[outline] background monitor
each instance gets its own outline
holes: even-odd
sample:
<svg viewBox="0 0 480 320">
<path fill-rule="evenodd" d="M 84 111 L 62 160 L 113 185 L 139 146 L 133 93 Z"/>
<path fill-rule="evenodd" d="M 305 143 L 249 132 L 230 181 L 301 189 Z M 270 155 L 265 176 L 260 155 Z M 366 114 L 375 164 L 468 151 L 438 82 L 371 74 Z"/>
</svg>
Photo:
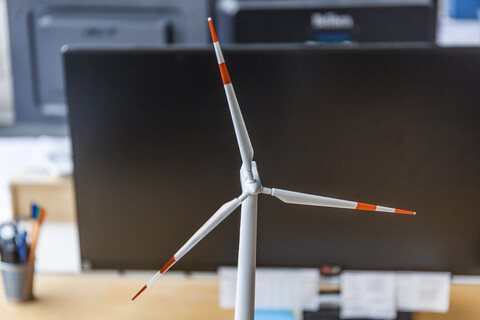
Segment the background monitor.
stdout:
<svg viewBox="0 0 480 320">
<path fill-rule="evenodd" d="M 416 217 L 337 209 L 288 205 L 274 198 L 262 196 L 259 201 L 257 262 L 259 266 L 315 267 L 331 264 L 353 269 L 398 270 L 447 270 L 457 274 L 480 274 L 480 71 L 480 49 L 422 47 L 400 48 L 324 48 L 301 46 L 270 47 L 226 47 L 224 53 L 255 151 L 263 185 L 417 211 Z M 220 206 L 241 193 L 238 172 L 241 162 L 214 51 L 210 46 L 203 49 L 134 50 L 126 49 L 69 49 L 65 55 L 66 77 L 75 171 L 81 255 L 85 267 L 104 269 L 155 269 L 163 265 Z M 220 265 L 235 265 L 237 260 L 239 216 L 238 209 L 175 266 L 176 270 L 214 270 Z"/>
<path fill-rule="evenodd" d="M 61 54 L 61 47 L 67 44 L 98 45 L 121 44 L 133 46 L 138 45 L 154 45 L 161 46 L 172 43 L 205 43 L 209 40 L 206 20 L 209 10 L 210 0 L 84 0 L 7 0 L 11 50 L 16 122 L 21 123 L 66 123 L 66 103 Z"/>
<path fill-rule="evenodd" d="M 306 42 L 325 43 L 345 42 L 360 43 L 423 43 L 435 43 L 436 37 L 437 15 L 437 0 L 431 0 L 344 0 L 340 1 L 318 0 L 314 1 L 306 0 L 285 1 L 281 0 L 260 1 L 242 0 L 218 0 L 216 8 L 217 26 L 219 40 L 223 43 L 302 43 Z"/>
</svg>

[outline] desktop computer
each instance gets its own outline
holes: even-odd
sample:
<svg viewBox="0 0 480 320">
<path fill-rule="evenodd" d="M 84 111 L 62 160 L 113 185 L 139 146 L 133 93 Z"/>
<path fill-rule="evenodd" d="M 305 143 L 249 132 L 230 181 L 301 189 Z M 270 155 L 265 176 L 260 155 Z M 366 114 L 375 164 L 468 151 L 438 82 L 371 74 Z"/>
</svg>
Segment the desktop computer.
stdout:
<svg viewBox="0 0 480 320">
<path fill-rule="evenodd" d="M 439 48 L 434 46 L 322 47 L 299 45 L 225 46 L 224 53 L 259 163 L 264 185 L 389 206 L 397 206 L 418 212 L 416 216 L 362 213 L 329 208 L 286 206 L 277 199 L 263 198 L 259 201 L 257 262 L 259 266 L 318 267 L 325 264 L 363 270 L 406 270 L 449 271 L 455 274 L 480 274 L 480 217 L 477 213 L 480 206 L 480 95 L 480 48 Z M 241 164 L 213 47 L 132 48 L 115 46 L 102 48 L 69 47 L 64 54 L 69 114 L 74 159 L 81 255 L 84 269 L 158 269 L 200 227 L 223 202 L 240 194 L 237 171 Z M 237 260 L 239 215 L 236 211 L 175 266 L 175 270 L 215 270 L 220 265 L 235 265 Z"/>
<path fill-rule="evenodd" d="M 259 0 L 218 0 L 216 7 L 216 13 L 218 22 L 219 40 L 223 43 L 304 43 L 335 43 L 339 42 L 362 43 L 406 43 L 410 42 L 434 44 L 436 39 L 437 5 L 437 0 L 344 0 L 340 1 L 330 0 L 292 0 L 288 1 L 278 0 L 263 1 Z"/>
<path fill-rule="evenodd" d="M 85 0 L 81 1 L 71 0 L 7 0 L 14 93 L 16 122 L 21 123 L 38 123 L 65 124 L 67 111 L 60 48 L 67 44 L 99 45 L 120 43 L 126 45 L 154 45 L 163 46 L 173 43 L 205 43 L 209 40 L 205 20 L 209 10 L 209 0 Z"/>
</svg>

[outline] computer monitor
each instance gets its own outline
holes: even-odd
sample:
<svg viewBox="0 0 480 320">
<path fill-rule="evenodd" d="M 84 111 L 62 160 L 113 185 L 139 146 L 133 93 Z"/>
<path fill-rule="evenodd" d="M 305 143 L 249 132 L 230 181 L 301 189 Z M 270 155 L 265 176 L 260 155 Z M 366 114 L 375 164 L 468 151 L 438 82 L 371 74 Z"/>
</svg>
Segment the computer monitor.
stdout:
<svg viewBox="0 0 480 320">
<path fill-rule="evenodd" d="M 107 0 L 7 0 L 9 26 L 16 123 L 36 123 L 65 124 L 67 108 L 66 104 L 61 53 L 60 48 L 65 44 L 90 45 L 120 44 L 132 46 L 154 44 L 160 46 L 172 43 L 207 43 L 209 39 L 206 21 L 210 4 L 209 0 L 117 0 L 113 1 Z"/>
<path fill-rule="evenodd" d="M 252 142 L 263 185 L 416 211 L 416 217 L 338 209 L 288 205 L 272 197 L 262 196 L 259 201 L 257 262 L 259 266 L 315 267 L 328 264 L 350 269 L 451 271 L 455 274 L 480 274 L 480 83 L 480 48 L 409 47 L 333 48 L 298 46 L 225 47 L 224 54 Z M 74 160 L 81 252 L 84 267 L 103 269 L 155 269 L 163 265 L 220 206 L 241 193 L 238 173 L 241 161 L 213 47 L 193 49 L 93 49 L 71 48 L 65 52 L 66 80 Z M 238 248 L 239 214 L 238 209 L 175 266 L 176 270 L 214 270 L 220 265 L 236 265 Z"/>
</svg>

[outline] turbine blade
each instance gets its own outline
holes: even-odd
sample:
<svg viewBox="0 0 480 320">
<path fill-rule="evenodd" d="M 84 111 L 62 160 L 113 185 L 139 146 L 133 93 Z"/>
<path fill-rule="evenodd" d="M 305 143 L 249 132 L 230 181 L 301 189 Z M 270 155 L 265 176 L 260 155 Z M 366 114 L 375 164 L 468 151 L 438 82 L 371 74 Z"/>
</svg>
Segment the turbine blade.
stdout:
<svg viewBox="0 0 480 320">
<path fill-rule="evenodd" d="M 368 204 L 357 202 L 338 199 L 302 193 L 273 188 L 263 188 L 262 193 L 268 194 L 276 197 L 286 203 L 316 206 L 350 209 L 395 213 L 413 215 L 417 213 L 416 212 Z"/>
<path fill-rule="evenodd" d="M 225 62 L 221 48 L 217 38 L 213 23 L 211 18 L 208 18 L 209 25 L 213 43 L 222 79 L 233 123 L 236 136 L 243 164 L 249 173 L 249 178 L 252 179 L 251 172 L 251 162 L 253 159 L 254 152 L 245 124 L 235 93 Z"/>
<path fill-rule="evenodd" d="M 130 301 L 133 301 L 142 293 L 155 282 L 189 251 L 201 240 L 217 226 L 243 202 L 248 196 L 247 194 L 243 194 L 238 197 L 222 205 L 212 216 L 175 254 L 149 281 Z"/>
</svg>

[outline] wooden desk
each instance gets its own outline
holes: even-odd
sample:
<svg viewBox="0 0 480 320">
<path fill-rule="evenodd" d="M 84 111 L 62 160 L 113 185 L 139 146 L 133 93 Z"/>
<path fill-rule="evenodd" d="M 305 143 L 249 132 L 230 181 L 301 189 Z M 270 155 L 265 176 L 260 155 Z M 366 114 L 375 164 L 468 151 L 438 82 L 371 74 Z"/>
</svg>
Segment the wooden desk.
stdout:
<svg viewBox="0 0 480 320">
<path fill-rule="evenodd" d="M 31 319 L 40 320 L 46 319 L 51 320 L 100 319 L 105 320 L 112 319 L 202 319 L 209 320 L 234 318 L 234 310 L 223 310 L 218 307 L 218 288 L 217 281 L 213 279 L 189 279 L 173 277 L 166 277 L 133 303 L 130 302 L 131 297 L 143 286 L 148 277 L 121 276 L 114 274 L 56 275 L 35 274 L 34 291 L 37 300 L 21 303 L 10 303 L 6 301 L 3 284 L 0 295 L 0 320 L 27 320 Z"/>
<path fill-rule="evenodd" d="M 234 319 L 234 310 L 223 310 L 218 307 L 218 282 L 214 279 L 193 279 L 174 277 L 165 277 L 134 303 L 128 302 L 149 277 L 131 276 L 123 276 L 107 273 L 101 274 L 67 275 L 51 275 L 39 274 L 35 275 L 34 292 L 37 298 L 33 301 L 24 303 L 8 303 L 4 297 L 3 282 L 0 294 L 0 320 L 34 320 L 95 319 L 206 319 L 210 320 L 221 319 Z M 453 284 L 451 290 L 451 298 L 450 311 L 446 314 L 420 313 L 415 315 L 415 320 L 473 320 L 480 319 L 480 285 L 461 285 Z"/>
<path fill-rule="evenodd" d="M 456 284 L 451 284 L 450 301 L 450 307 L 449 312 L 445 314 L 433 313 L 426 313 L 416 314 L 415 320 L 475 320 L 480 319 L 480 285 Z"/>
</svg>

